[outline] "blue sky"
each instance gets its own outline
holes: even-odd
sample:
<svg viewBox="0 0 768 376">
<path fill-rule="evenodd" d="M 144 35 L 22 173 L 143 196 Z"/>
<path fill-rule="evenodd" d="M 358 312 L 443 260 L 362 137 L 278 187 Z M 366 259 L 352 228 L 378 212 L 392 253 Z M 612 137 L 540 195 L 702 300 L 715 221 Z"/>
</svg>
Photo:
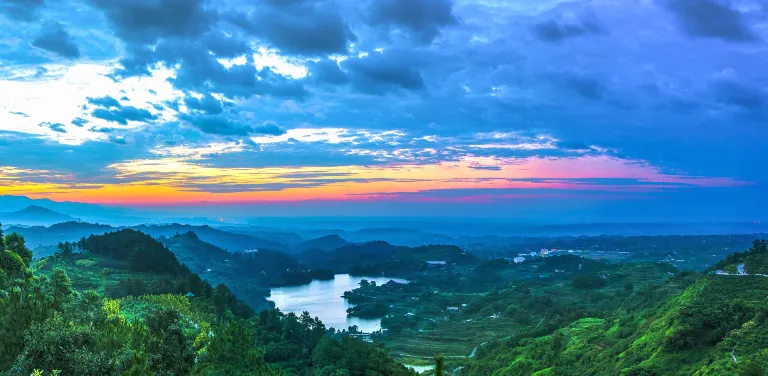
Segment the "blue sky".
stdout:
<svg viewBox="0 0 768 376">
<path fill-rule="evenodd" d="M 258 214 L 261 208 L 295 214 L 363 214 L 546 217 L 598 220 L 647 219 L 758 219 L 768 210 L 766 166 L 768 159 L 768 45 L 768 2 L 761 0 L 630 0 L 542 1 L 486 0 L 265 1 L 182 0 L 8 0 L 0 8 L 0 172 L 0 194 L 133 206 L 181 206 L 193 208 L 240 208 Z"/>
</svg>

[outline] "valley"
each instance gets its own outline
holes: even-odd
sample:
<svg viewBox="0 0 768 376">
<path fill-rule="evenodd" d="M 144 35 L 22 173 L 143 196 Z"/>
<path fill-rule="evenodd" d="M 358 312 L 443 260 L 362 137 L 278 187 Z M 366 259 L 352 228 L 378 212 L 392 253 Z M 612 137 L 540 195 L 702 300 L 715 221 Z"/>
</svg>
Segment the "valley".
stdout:
<svg viewBox="0 0 768 376">
<path fill-rule="evenodd" d="M 521 345 L 555 333 L 576 342 L 583 331 L 595 335 L 612 321 L 620 329 L 637 323 L 621 321 L 629 311 L 652 316 L 660 303 L 684 292 L 696 281 L 715 274 L 722 278 L 761 278 L 764 262 L 760 253 L 755 253 L 754 235 L 599 236 L 595 237 L 515 238 L 507 246 L 476 245 L 474 252 L 457 245 L 397 246 L 382 240 L 355 243 L 333 234 L 310 239 L 278 229 L 221 228 L 172 224 L 125 228 L 70 222 L 46 227 L 8 228 L 28 235 L 37 246 L 34 253 L 37 271 L 52 278 L 54 270 L 63 270 L 69 277 L 73 288 L 128 302 L 166 294 L 186 294 L 189 299 L 214 295 L 214 286 L 224 286 L 232 297 L 228 307 L 232 314 L 246 316 L 277 308 L 281 314 L 310 315 L 347 336 L 382 345 L 394 360 L 424 372 L 432 368 L 435 355 L 443 354 L 446 365 L 460 373 L 493 374 L 488 367 L 506 346 L 514 345 L 515 351 L 528 351 Z M 505 372 L 519 374 L 560 364 L 537 361 Z M 122 255 L 126 249 L 141 250 L 143 256 Z M 747 249 L 752 245 L 752 253 L 732 253 L 737 249 Z"/>
</svg>

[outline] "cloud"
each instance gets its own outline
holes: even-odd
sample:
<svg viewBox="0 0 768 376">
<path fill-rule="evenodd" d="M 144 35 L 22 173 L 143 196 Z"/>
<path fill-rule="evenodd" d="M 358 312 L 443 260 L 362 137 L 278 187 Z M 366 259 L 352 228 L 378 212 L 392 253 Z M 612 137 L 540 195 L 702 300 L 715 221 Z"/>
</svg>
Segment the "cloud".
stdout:
<svg viewBox="0 0 768 376">
<path fill-rule="evenodd" d="M 351 58 L 342 62 L 341 66 L 348 71 L 353 87 L 356 91 L 373 94 L 380 94 L 401 89 L 406 90 L 420 90 L 426 87 L 422 74 L 415 64 L 398 51 L 386 51 L 382 53 L 375 52 L 369 55 L 357 58 Z"/>
<path fill-rule="evenodd" d="M 10 112 L 10 114 L 21 116 L 27 118 L 29 118 L 29 115 L 23 112 L 13 111 Z"/>
<path fill-rule="evenodd" d="M 591 15 L 585 15 L 574 21 L 567 21 L 549 20 L 538 23 L 532 26 L 532 31 L 537 38 L 545 42 L 558 43 L 570 38 L 592 35 L 603 35 L 607 34 L 607 30 L 599 21 L 596 17 Z"/>
<path fill-rule="evenodd" d="M 325 59 L 315 62 L 309 62 L 309 73 L 312 79 L 313 79 L 319 84 L 328 84 L 333 86 L 345 84 L 349 82 L 349 77 L 340 68 L 337 61 L 330 59 Z"/>
<path fill-rule="evenodd" d="M 212 97 L 210 94 L 206 94 L 200 99 L 193 97 L 186 97 L 184 100 L 184 104 L 190 109 L 200 111 L 210 115 L 220 114 L 223 111 L 222 106 L 220 101 Z"/>
<path fill-rule="evenodd" d="M 134 43 L 152 44 L 163 38 L 192 38 L 200 36 L 210 29 L 218 18 L 218 14 L 213 10 L 204 8 L 206 1 L 200 0 L 88 0 L 92 4 L 103 11 L 106 17 L 112 24 L 118 36 L 129 42 Z"/>
<path fill-rule="evenodd" d="M 91 116 L 104 120 L 118 123 L 123 125 L 127 125 L 128 121 L 145 122 L 153 121 L 158 119 L 158 117 L 147 110 L 138 108 L 131 106 L 123 106 L 116 109 L 107 109 L 99 108 L 92 111 Z"/>
<path fill-rule="evenodd" d="M 660 0 L 661 4 L 676 17 L 684 33 L 691 37 L 704 38 L 718 38 L 726 41 L 737 42 L 752 42 L 760 39 L 748 25 L 739 11 L 731 7 L 729 0 Z"/>
<path fill-rule="evenodd" d="M 197 116 L 183 115 L 182 120 L 195 127 L 201 131 L 208 134 L 228 136 L 245 136 L 253 134 L 279 135 L 285 132 L 275 124 L 267 124 L 259 126 L 252 126 L 239 121 L 220 116 L 205 115 Z"/>
<path fill-rule="evenodd" d="M 1 2 L 0 3 L 0 13 L 4 14 L 10 18 L 16 20 L 29 22 L 30 21 L 35 21 L 37 18 L 38 9 L 45 4 L 45 0 L 6 0 Z"/>
<path fill-rule="evenodd" d="M 340 4 L 333 0 L 267 0 L 259 2 L 247 15 L 240 13 L 231 13 L 226 16 L 227 20 L 252 35 L 262 39 L 272 47 L 277 49 L 286 54 L 293 54 L 311 56 L 317 56 L 331 54 L 346 54 L 350 43 L 356 41 L 356 37 L 339 13 Z"/>
<path fill-rule="evenodd" d="M 122 106 L 119 101 L 110 96 L 106 96 L 102 97 L 87 97 L 88 103 L 101 107 L 108 109 L 113 107 L 118 109 L 123 107 Z"/>
<path fill-rule="evenodd" d="M 93 127 L 89 128 L 90 133 L 91 132 L 100 133 L 112 133 L 116 131 L 117 131 L 117 129 L 108 127 Z"/>
<path fill-rule="evenodd" d="M 80 58 L 80 51 L 77 45 L 73 43 L 67 31 L 63 28 L 61 24 L 53 23 L 48 25 L 38 37 L 33 40 L 32 45 L 39 48 L 55 53 L 63 57 L 70 58 Z"/>
<path fill-rule="evenodd" d="M 749 110 L 755 110 L 762 109 L 768 102 L 768 93 L 759 86 L 751 83 L 745 82 L 739 78 L 733 70 L 729 69 L 714 76 L 711 82 L 711 88 L 714 94 L 714 99 L 719 102 L 724 104 L 738 107 Z"/>
<path fill-rule="evenodd" d="M 60 123 L 54 123 L 44 122 L 39 125 L 47 128 L 55 132 L 60 133 L 67 133 L 67 132 L 64 125 Z"/>
<path fill-rule="evenodd" d="M 582 97 L 591 100 L 598 100 L 602 98 L 606 89 L 604 84 L 595 78 L 588 75 L 577 73 L 570 73 L 564 75 L 560 78 L 563 85 L 576 93 Z"/>
<path fill-rule="evenodd" d="M 421 44 L 431 44 L 444 27 L 458 24 L 458 19 L 453 12 L 453 0 L 422 0 L 418 1 L 406 0 L 377 0 L 372 3 L 369 12 L 369 22 L 373 25 L 382 25 L 402 29 L 410 35 L 411 39 Z"/>
<path fill-rule="evenodd" d="M 252 57 L 248 57 L 246 64 L 227 67 L 221 64 L 216 57 L 210 54 L 196 42 L 165 41 L 153 48 L 142 48 L 132 51 L 129 56 L 121 60 L 123 67 L 115 72 L 115 79 L 150 75 L 150 68 L 158 63 L 177 68 L 175 77 L 168 80 L 177 88 L 182 91 L 211 92 L 219 93 L 228 98 L 249 98 L 255 95 L 267 95 L 276 97 L 301 99 L 307 96 L 308 92 L 302 83 L 275 73 L 269 68 L 258 69 L 254 66 Z"/>
</svg>

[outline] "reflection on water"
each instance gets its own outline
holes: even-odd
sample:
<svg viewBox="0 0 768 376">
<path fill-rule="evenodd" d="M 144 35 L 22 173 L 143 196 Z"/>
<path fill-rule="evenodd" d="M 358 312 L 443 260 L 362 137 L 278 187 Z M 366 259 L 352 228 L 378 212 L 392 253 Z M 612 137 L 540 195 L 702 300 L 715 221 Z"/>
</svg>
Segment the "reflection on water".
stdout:
<svg viewBox="0 0 768 376">
<path fill-rule="evenodd" d="M 406 367 L 409 368 L 413 369 L 415 371 L 419 374 L 421 374 L 428 371 L 432 370 L 436 367 L 433 365 L 428 365 L 424 366 L 412 365 L 405 364 Z"/>
<path fill-rule="evenodd" d="M 276 288 L 271 288 L 271 299 L 282 312 L 293 312 L 299 315 L 304 311 L 309 311 L 312 317 L 319 317 L 328 328 L 332 327 L 338 330 L 345 329 L 356 324 L 362 332 L 369 333 L 380 329 L 380 319 L 363 319 L 355 317 L 347 317 L 346 309 L 354 305 L 348 303 L 341 297 L 345 291 L 349 291 L 359 287 L 359 282 L 363 279 L 374 282 L 380 285 L 392 280 L 402 283 L 408 282 L 401 279 L 381 277 L 354 277 L 347 274 L 337 274 L 333 280 L 323 281 L 314 281 L 307 285 Z"/>
</svg>

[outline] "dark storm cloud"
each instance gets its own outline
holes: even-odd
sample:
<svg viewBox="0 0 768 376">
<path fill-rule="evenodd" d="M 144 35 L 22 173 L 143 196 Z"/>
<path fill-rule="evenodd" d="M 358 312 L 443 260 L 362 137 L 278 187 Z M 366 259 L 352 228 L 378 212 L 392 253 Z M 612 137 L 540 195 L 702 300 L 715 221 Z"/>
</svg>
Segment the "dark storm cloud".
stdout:
<svg viewBox="0 0 768 376">
<path fill-rule="evenodd" d="M 107 109 L 99 108 L 92 111 L 91 116 L 104 120 L 117 123 L 124 125 L 127 125 L 128 121 L 146 122 L 155 121 L 158 117 L 147 110 L 130 106 L 123 106 L 116 109 Z"/>
<path fill-rule="evenodd" d="M 38 9 L 45 4 L 45 0 L 5 0 L 0 3 L 0 13 L 4 14 L 12 19 L 22 21 L 36 21 Z"/>
<path fill-rule="evenodd" d="M 422 44 L 429 44 L 439 35 L 444 27 L 458 24 L 458 19 L 453 12 L 453 0 L 376 0 L 370 8 L 369 21 L 372 25 L 381 25 L 403 29 L 410 35 L 412 40 Z"/>
<path fill-rule="evenodd" d="M 353 87 L 357 91 L 372 94 L 381 94 L 402 89 L 413 91 L 427 88 L 421 70 L 399 52 L 395 51 L 385 51 L 381 53 L 375 52 L 367 56 L 356 58 L 351 58 L 342 62 L 341 66 L 347 70 Z"/>
<path fill-rule="evenodd" d="M 178 66 L 176 77 L 168 79 L 177 89 L 188 91 L 209 92 L 221 93 L 229 98 L 248 98 L 254 95 L 268 95 L 281 98 L 293 98 L 300 99 L 309 95 L 302 83 L 295 81 L 273 73 L 269 68 L 258 69 L 254 66 L 252 57 L 248 57 L 247 65 L 234 65 L 228 68 L 217 61 L 217 57 L 211 55 L 196 42 L 172 41 L 164 41 L 153 49 L 142 47 L 131 51 L 131 55 L 120 61 L 124 68 L 115 72 L 115 79 L 124 77 L 149 75 L 151 67 L 160 62 L 169 67 Z"/>
<path fill-rule="evenodd" d="M 71 39 L 67 31 L 58 23 L 53 23 L 46 26 L 41 34 L 31 42 L 33 46 L 52 52 L 67 58 L 76 58 L 80 57 L 80 51 L 78 47 Z"/>
<path fill-rule="evenodd" d="M 220 114 L 223 110 L 222 107 L 221 102 L 213 97 L 209 94 L 205 94 L 202 99 L 200 99 L 193 97 L 186 97 L 184 100 L 184 104 L 190 109 L 200 111 L 210 115 Z"/>
<path fill-rule="evenodd" d="M 183 115 L 181 119 L 203 132 L 209 134 L 227 136 L 246 136 L 254 134 L 279 135 L 285 132 L 276 125 L 270 124 L 255 126 L 249 125 L 237 120 L 230 119 L 226 117 L 222 116 L 203 115 L 199 116 Z"/>
<path fill-rule="evenodd" d="M 676 17 L 684 33 L 691 37 L 716 38 L 736 42 L 747 42 L 760 40 L 759 38 L 747 24 L 740 12 L 732 7 L 729 0 L 660 0 L 658 1 Z"/>
<path fill-rule="evenodd" d="M 557 43 L 569 38 L 591 35 L 606 35 L 607 31 L 601 23 L 593 16 L 584 16 L 575 22 L 562 21 L 554 20 L 550 20 L 535 24 L 532 28 L 534 35 L 542 41 Z"/>
<path fill-rule="evenodd" d="M 293 54 L 313 56 L 332 54 L 346 54 L 349 43 L 356 41 L 356 37 L 339 13 L 341 7 L 335 0 L 265 0 L 258 3 L 255 9 L 247 15 L 240 13 L 229 13 L 224 17 L 231 23 L 240 27 L 247 32 L 266 41 L 270 46 L 278 49 L 285 54 Z"/>
<path fill-rule="evenodd" d="M 341 85 L 349 82 L 349 77 L 340 69 L 339 65 L 335 60 L 329 59 L 325 59 L 317 62 L 310 61 L 308 64 L 308 69 L 311 76 L 318 84 Z"/>
<path fill-rule="evenodd" d="M 246 40 L 226 35 L 219 31 L 213 31 L 206 34 L 201 38 L 200 43 L 204 48 L 214 53 L 216 56 L 226 58 L 232 58 L 240 56 L 248 52 L 250 48 L 247 43 Z"/>
<path fill-rule="evenodd" d="M 210 29 L 218 17 L 216 12 L 206 8 L 206 1 L 198 0 L 89 0 L 93 5 L 102 10 L 107 18 L 113 25 L 117 35 L 127 41 L 135 43 L 153 43 L 162 38 L 192 38 L 200 36 Z"/>
</svg>

